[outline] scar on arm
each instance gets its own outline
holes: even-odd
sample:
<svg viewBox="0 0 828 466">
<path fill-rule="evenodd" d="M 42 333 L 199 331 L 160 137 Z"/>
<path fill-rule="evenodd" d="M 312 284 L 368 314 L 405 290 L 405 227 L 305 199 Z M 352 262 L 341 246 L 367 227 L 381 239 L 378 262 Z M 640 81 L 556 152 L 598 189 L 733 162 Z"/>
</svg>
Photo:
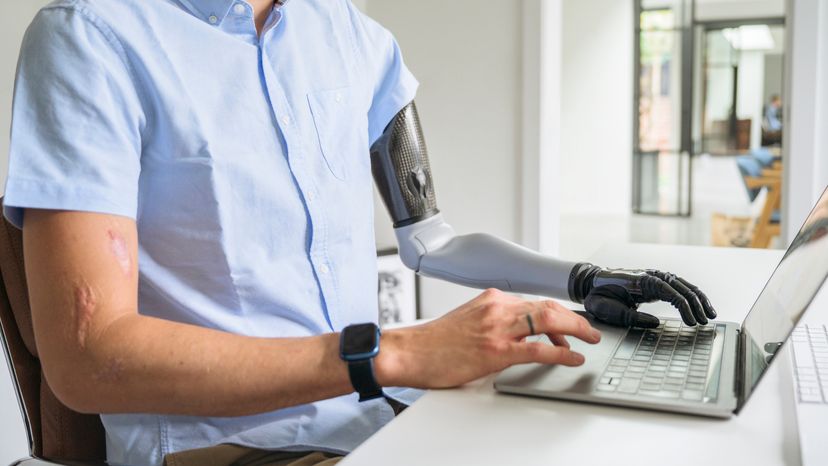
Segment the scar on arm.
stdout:
<svg viewBox="0 0 828 466">
<path fill-rule="evenodd" d="M 91 323 L 97 307 L 97 297 L 92 287 L 85 283 L 76 285 L 74 292 L 74 303 L 76 334 L 77 340 L 81 349 L 86 349 L 86 345 L 90 330 Z"/>
<path fill-rule="evenodd" d="M 120 266 L 125 275 L 129 275 L 131 273 L 132 265 L 130 254 L 125 241 L 121 234 L 109 228 L 108 233 L 110 250 L 113 255 Z"/>
</svg>

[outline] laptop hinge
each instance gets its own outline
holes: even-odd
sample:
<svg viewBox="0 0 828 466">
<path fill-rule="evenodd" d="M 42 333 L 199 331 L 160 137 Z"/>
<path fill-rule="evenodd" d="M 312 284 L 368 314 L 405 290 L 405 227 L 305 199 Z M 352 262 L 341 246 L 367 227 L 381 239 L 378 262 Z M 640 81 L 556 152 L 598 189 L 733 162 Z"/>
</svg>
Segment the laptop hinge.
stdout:
<svg viewBox="0 0 828 466">
<path fill-rule="evenodd" d="M 737 401 L 737 411 L 740 409 L 744 401 L 745 389 L 744 390 L 746 363 L 746 345 L 747 335 L 745 331 L 740 328 L 737 332 L 736 367 L 734 381 L 734 391 Z"/>
</svg>

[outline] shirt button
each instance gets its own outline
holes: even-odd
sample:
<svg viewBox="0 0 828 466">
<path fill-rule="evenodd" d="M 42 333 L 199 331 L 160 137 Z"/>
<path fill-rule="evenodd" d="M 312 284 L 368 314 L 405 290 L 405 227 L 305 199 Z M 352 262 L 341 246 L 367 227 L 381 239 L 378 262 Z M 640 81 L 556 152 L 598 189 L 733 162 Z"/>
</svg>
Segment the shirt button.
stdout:
<svg viewBox="0 0 828 466">
<path fill-rule="evenodd" d="M 212 24 L 216 24 L 218 21 L 218 17 L 215 15 L 211 15 L 208 17 L 208 21 Z"/>
<path fill-rule="evenodd" d="M 246 9 L 244 5 L 240 3 L 237 3 L 234 7 L 234 12 L 238 15 L 242 15 L 246 13 Z"/>
<path fill-rule="evenodd" d="M 316 198 L 315 194 L 313 192 L 309 192 L 307 195 L 307 199 L 310 201 L 314 201 Z"/>
<path fill-rule="evenodd" d="M 335 101 L 338 103 L 342 101 L 342 94 L 337 92 L 335 95 Z"/>
<path fill-rule="evenodd" d="M 328 266 L 325 264 L 323 264 L 319 266 L 319 270 L 320 274 L 325 275 L 327 275 L 329 272 L 330 271 Z"/>
<path fill-rule="evenodd" d="M 281 122 L 285 125 L 289 125 L 291 122 L 291 120 L 289 116 L 284 116 L 281 118 Z"/>
</svg>

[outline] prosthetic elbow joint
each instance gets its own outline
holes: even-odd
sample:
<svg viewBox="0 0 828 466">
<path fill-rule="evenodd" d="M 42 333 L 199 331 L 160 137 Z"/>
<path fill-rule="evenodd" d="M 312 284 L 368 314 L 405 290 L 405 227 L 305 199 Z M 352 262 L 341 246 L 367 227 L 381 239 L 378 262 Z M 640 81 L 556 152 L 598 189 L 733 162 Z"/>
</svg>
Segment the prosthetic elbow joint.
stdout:
<svg viewBox="0 0 828 466">
<path fill-rule="evenodd" d="M 373 175 L 379 193 L 394 223 L 395 231 L 400 249 L 400 256 L 406 266 L 419 271 L 420 257 L 442 246 L 454 236 L 454 230 L 444 222 L 437 206 L 428 154 L 423 135 L 415 103 L 411 102 L 395 116 L 375 143 L 371 146 L 371 159 Z"/>
</svg>

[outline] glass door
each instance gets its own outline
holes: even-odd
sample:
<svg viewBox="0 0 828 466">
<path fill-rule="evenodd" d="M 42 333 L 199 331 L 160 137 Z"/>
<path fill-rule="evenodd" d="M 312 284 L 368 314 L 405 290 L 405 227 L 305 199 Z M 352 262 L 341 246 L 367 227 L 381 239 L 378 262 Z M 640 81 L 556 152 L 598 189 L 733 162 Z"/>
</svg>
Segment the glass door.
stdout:
<svg viewBox="0 0 828 466">
<path fill-rule="evenodd" d="M 701 127 L 701 152 L 712 155 L 740 155 L 766 147 L 778 151 L 781 144 L 781 116 L 784 38 L 784 24 L 779 20 L 773 22 L 765 20 L 761 22 L 738 22 L 705 25 L 703 39 L 703 103 Z"/>
<path fill-rule="evenodd" d="M 634 213 L 680 216 L 689 216 L 691 212 L 691 145 L 693 32 L 692 27 L 694 0 L 638 0 L 636 4 L 636 32 L 638 45 L 635 49 L 635 106 L 637 113 L 634 123 L 633 209 Z"/>
</svg>

